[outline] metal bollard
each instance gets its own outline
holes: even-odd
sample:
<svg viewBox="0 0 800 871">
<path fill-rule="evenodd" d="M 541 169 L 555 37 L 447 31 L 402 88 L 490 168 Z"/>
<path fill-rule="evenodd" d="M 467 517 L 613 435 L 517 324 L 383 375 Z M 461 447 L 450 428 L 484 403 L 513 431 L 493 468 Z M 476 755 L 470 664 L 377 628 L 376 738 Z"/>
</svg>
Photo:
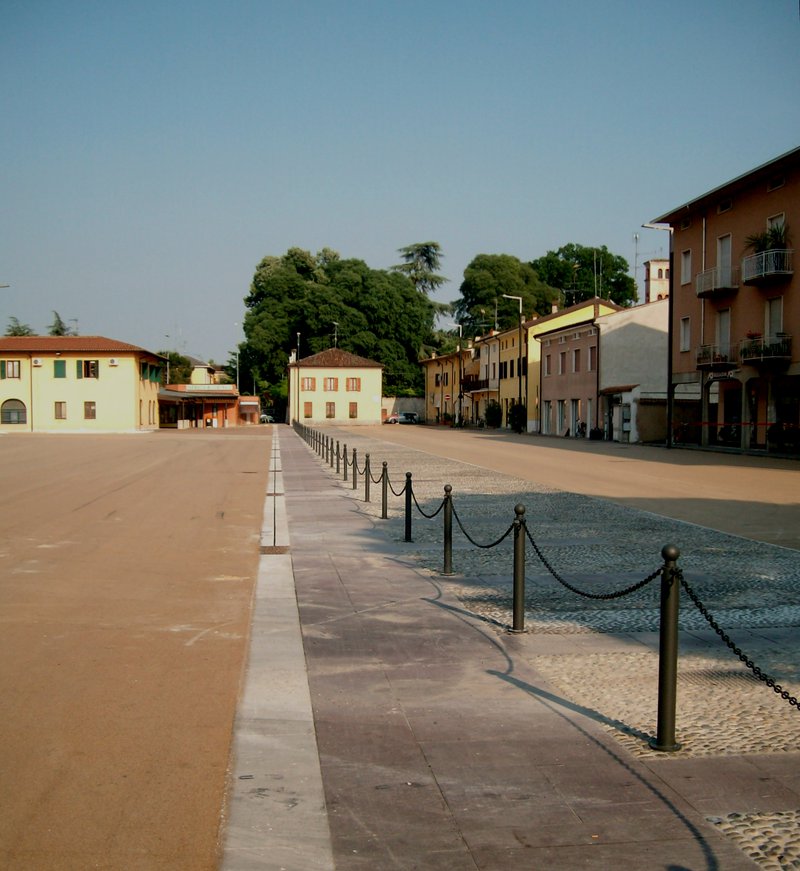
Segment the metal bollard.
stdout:
<svg viewBox="0 0 800 871">
<path fill-rule="evenodd" d="M 673 545 L 665 545 L 661 552 L 664 562 L 662 571 L 659 652 L 659 679 L 657 735 L 655 739 L 651 739 L 650 745 L 654 750 L 672 752 L 681 748 L 675 737 L 675 726 L 678 642 L 678 626 L 680 586 L 675 577 L 675 566 L 680 553 L 679 549 Z"/>
<path fill-rule="evenodd" d="M 452 519 L 453 515 L 452 504 L 452 486 L 448 484 L 444 486 L 443 529 L 444 544 L 443 565 L 443 574 L 448 575 L 453 573 L 452 562 Z"/>
<path fill-rule="evenodd" d="M 352 448 L 352 488 L 354 491 L 357 487 L 357 476 L 358 472 L 357 465 L 357 452 L 356 448 Z"/>
<path fill-rule="evenodd" d="M 525 508 L 523 504 L 517 504 L 514 509 L 516 516 L 514 522 L 513 598 L 513 613 L 512 632 L 524 632 L 525 606 L 525 536 L 526 522 L 524 518 Z"/>
<path fill-rule="evenodd" d="M 383 461 L 382 466 L 382 473 L 381 477 L 382 489 L 382 500 L 381 519 L 388 519 L 388 466 L 387 461 Z"/>
<path fill-rule="evenodd" d="M 338 439 L 336 442 L 336 474 L 338 475 L 340 472 L 340 443 Z"/>
<path fill-rule="evenodd" d="M 412 472 L 406 472 L 405 499 L 405 542 L 412 542 L 412 521 L 411 517 L 412 511 Z"/>
<path fill-rule="evenodd" d="M 334 441 L 332 437 L 330 438 L 329 455 L 329 466 L 332 470 L 334 463 Z M 338 444 L 337 447 L 338 450 Z"/>
<path fill-rule="evenodd" d="M 365 497 L 364 502 L 369 503 L 370 501 L 370 485 L 371 481 L 370 460 L 370 454 L 366 452 L 365 457 Z"/>
<path fill-rule="evenodd" d="M 348 468 L 348 459 L 347 446 L 345 442 L 343 452 L 343 481 L 347 482 L 348 474 L 347 470 Z"/>
</svg>

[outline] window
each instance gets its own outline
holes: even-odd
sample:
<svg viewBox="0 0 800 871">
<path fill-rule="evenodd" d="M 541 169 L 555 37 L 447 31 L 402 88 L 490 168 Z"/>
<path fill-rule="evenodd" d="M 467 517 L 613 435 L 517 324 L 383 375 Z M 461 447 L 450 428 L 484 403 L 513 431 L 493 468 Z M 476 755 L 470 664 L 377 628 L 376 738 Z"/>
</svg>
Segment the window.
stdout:
<svg viewBox="0 0 800 871">
<path fill-rule="evenodd" d="M 545 355 L 544 364 L 544 376 L 550 376 L 552 372 L 551 363 L 551 355 Z"/>
<path fill-rule="evenodd" d="M 92 420 L 96 419 L 96 403 L 93 401 L 84 401 L 84 419 L 88 420 Z"/>
<path fill-rule="evenodd" d="M 580 349 L 573 349 L 573 365 L 572 369 L 574 373 L 580 372 Z"/>
<path fill-rule="evenodd" d="M 589 371 L 593 372 L 597 370 L 597 346 L 590 346 L 589 349 L 588 372 Z"/>
<path fill-rule="evenodd" d="M 335 418 L 335 402 L 326 402 L 326 418 L 331 419 Z"/>
<path fill-rule="evenodd" d="M 0 379 L 20 379 L 20 360 L 6 360 L 4 361 L 0 361 Z"/>
<path fill-rule="evenodd" d="M 514 370 L 515 361 L 512 359 L 510 362 L 510 378 L 514 379 L 515 375 Z"/>
<path fill-rule="evenodd" d="M 323 388 L 325 392 L 334 392 L 338 391 L 338 378 L 333 377 L 329 377 L 324 379 L 324 384 Z"/>
<path fill-rule="evenodd" d="M 304 418 L 309 419 L 312 417 L 312 402 L 306 401 L 304 404 Z"/>
<path fill-rule="evenodd" d="M 716 333 L 716 342 L 720 353 L 728 356 L 730 347 L 730 334 L 731 312 L 730 308 L 722 309 L 717 312 Z"/>
<path fill-rule="evenodd" d="M 691 250 L 686 250 L 681 253 L 681 284 L 688 284 L 692 282 L 692 277 Z"/>
<path fill-rule="evenodd" d="M 562 351 L 559 355 L 559 374 L 566 374 L 567 369 L 566 356 L 566 351 Z"/>
<path fill-rule="evenodd" d="M 346 383 L 346 388 L 348 392 L 360 392 L 361 388 L 361 378 L 352 377 L 354 378 L 347 378 Z"/>
<path fill-rule="evenodd" d="M 685 352 L 690 350 L 691 346 L 691 334 L 690 317 L 682 317 L 680 323 L 680 351 Z"/>
<path fill-rule="evenodd" d="M 436 373 L 435 376 L 435 387 L 439 387 L 441 384 L 441 373 Z"/>
<path fill-rule="evenodd" d="M 76 373 L 78 378 L 99 378 L 99 360 L 76 360 Z"/>
<path fill-rule="evenodd" d="M 54 415 L 56 420 L 67 420 L 67 403 L 64 401 L 56 401 L 54 405 Z"/>
<path fill-rule="evenodd" d="M 301 380 L 301 389 L 307 392 L 311 392 L 315 391 L 316 387 L 316 378 L 310 377 L 303 377 Z"/>
<path fill-rule="evenodd" d="M 53 361 L 53 378 L 66 378 L 66 361 L 62 359 L 57 359 Z"/>
<path fill-rule="evenodd" d="M 731 234 L 721 236 L 717 238 L 717 261 L 718 279 L 723 287 L 732 287 L 731 258 L 731 249 L 732 247 Z"/>
<path fill-rule="evenodd" d="M 766 300 L 765 327 L 765 332 L 768 337 L 776 337 L 783 329 L 783 301 L 782 297 L 779 297 Z"/>
<path fill-rule="evenodd" d="M 664 277 L 664 273 L 663 268 L 659 268 L 658 271 L 658 279 L 662 279 Z"/>
<path fill-rule="evenodd" d="M 349 402 L 349 419 L 358 419 L 358 402 Z"/>
<path fill-rule="evenodd" d="M 22 401 L 14 399 L 10 399 L 5 401 L 0 409 L 0 423 L 5 424 L 26 424 L 27 420 L 26 407 Z"/>
</svg>

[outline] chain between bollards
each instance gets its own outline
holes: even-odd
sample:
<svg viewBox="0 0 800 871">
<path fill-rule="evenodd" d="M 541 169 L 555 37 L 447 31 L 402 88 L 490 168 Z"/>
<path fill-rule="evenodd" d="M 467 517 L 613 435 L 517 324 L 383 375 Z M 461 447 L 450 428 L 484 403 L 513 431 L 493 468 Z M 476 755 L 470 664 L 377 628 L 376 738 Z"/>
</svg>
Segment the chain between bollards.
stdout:
<svg viewBox="0 0 800 871">
<path fill-rule="evenodd" d="M 682 746 L 676 741 L 675 730 L 675 720 L 677 688 L 678 630 L 680 584 L 677 582 L 675 570 L 680 551 L 675 545 L 665 545 L 662 549 L 664 564 L 662 572 L 659 654 L 659 680 L 657 734 L 655 739 L 650 741 L 650 745 L 655 751 L 674 752 Z"/>
</svg>

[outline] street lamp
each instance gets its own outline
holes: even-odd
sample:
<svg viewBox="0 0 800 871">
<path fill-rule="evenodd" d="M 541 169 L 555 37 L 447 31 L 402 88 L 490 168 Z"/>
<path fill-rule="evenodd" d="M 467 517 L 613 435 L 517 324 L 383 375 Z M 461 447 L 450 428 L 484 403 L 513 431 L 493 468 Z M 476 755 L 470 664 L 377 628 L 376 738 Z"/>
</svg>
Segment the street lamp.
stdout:
<svg viewBox="0 0 800 871">
<path fill-rule="evenodd" d="M 463 417 L 462 409 L 463 391 L 462 380 L 463 382 L 462 367 L 462 351 L 463 325 L 460 324 L 453 323 L 449 325 L 459 330 L 459 341 L 457 349 L 458 355 L 459 376 L 458 389 L 458 419 L 457 424 L 461 425 Z"/>
<path fill-rule="evenodd" d="M 518 352 L 518 404 L 522 407 L 522 319 L 522 310 L 523 300 L 521 296 L 502 294 L 502 297 L 517 300 L 519 305 L 519 329 Z"/>
<path fill-rule="evenodd" d="M 667 394 L 666 425 L 667 429 L 666 438 L 666 447 L 670 449 L 673 445 L 673 410 L 674 398 L 673 375 L 673 350 L 674 328 L 673 322 L 674 304 L 674 247 L 673 243 L 674 237 L 674 229 L 669 223 L 643 223 L 642 228 L 669 231 L 669 269 L 668 292 L 668 323 Z"/>
</svg>

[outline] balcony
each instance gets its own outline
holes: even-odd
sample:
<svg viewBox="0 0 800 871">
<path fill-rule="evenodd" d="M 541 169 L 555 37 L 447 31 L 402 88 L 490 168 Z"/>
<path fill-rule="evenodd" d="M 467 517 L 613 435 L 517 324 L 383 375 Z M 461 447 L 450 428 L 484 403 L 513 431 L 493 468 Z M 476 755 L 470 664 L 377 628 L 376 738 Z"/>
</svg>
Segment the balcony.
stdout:
<svg viewBox="0 0 800 871">
<path fill-rule="evenodd" d="M 739 354 L 742 365 L 754 366 L 761 368 L 783 368 L 791 362 L 792 346 L 791 336 L 784 334 L 777 334 L 773 336 L 750 338 L 746 339 L 740 343 Z"/>
<path fill-rule="evenodd" d="M 462 382 L 462 392 L 467 393 L 485 391 L 489 389 L 489 379 L 481 379 L 470 376 L 465 376 Z"/>
<path fill-rule="evenodd" d="M 716 372 L 729 371 L 738 367 L 738 361 L 732 353 L 729 345 L 703 345 L 698 348 L 696 360 L 696 366 L 698 370 Z"/>
<path fill-rule="evenodd" d="M 785 281 L 793 275 L 793 249 L 774 249 L 755 254 L 747 257 L 742 260 L 741 274 L 743 283 L 747 285 L 769 286 L 778 282 Z"/>
<path fill-rule="evenodd" d="M 732 266 L 710 268 L 698 274 L 695 279 L 696 292 L 697 298 L 710 298 L 727 295 L 738 290 L 739 282 L 739 268 Z"/>
</svg>

